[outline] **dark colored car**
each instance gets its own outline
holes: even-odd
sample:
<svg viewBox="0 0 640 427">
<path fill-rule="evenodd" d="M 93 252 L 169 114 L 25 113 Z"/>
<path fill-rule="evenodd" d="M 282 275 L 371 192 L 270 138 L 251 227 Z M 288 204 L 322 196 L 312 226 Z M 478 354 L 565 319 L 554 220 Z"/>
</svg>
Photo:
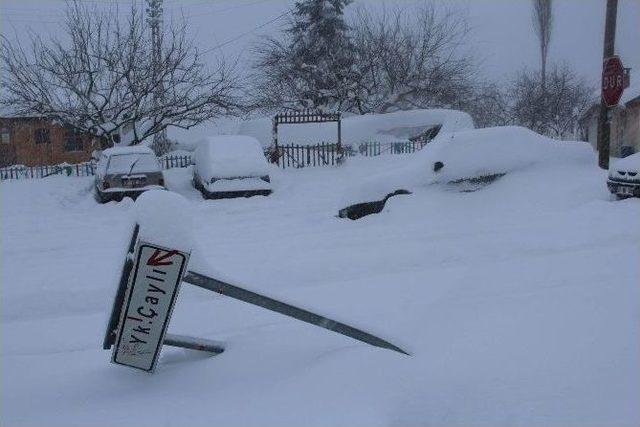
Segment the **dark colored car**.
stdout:
<svg viewBox="0 0 640 427">
<path fill-rule="evenodd" d="M 150 148 L 142 146 L 134 147 L 116 147 L 104 150 L 98 160 L 95 178 L 95 197 L 98 202 L 103 203 L 113 200 L 121 200 L 125 197 L 135 198 L 144 191 L 155 189 L 165 189 L 164 178 L 160 164 L 154 153 Z"/>
</svg>

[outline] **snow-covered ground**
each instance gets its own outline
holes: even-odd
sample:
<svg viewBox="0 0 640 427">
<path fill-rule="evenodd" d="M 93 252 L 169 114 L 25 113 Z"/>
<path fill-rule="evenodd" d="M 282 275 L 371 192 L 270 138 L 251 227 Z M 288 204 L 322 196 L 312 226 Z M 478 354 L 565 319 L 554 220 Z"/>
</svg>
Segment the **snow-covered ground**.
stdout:
<svg viewBox="0 0 640 427">
<path fill-rule="evenodd" d="M 336 218 L 343 187 L 407 162 L 406 157 L 351 159 L 343 167 L 271 172 L 275 192 L 269 197 L 205 201 L 190 186 L 190 168 L 166 171 L 168 186 L 188 198 L 200 253 L 212 266 L 250 288 L 295 303 L 371 331 L 411 352 L 409 357 L 368 345 L 249 305 L 183 285 L 169 331 L 225 341 L 227 350 L 217 357 L 166 347 L 154 375 L 109 364 L 110 353 L 100 348 L 133 212 L 131 200 L 99 206 L 90 195 L 91 179 L 57 177 L 0 184 L 1 236 L 1 387 L 0 424 L 10 426 L 218 425 L 222 426 L 275 425 L 397 426 L 438 425 L 615 426 L 640 424 L 640 199 L 613 201 L 605 187 L 606 174 L 597 168 L 595 156 L 583 162 L 539 164 L 514 171 L 476 192 L 459 192 L 455 185 L 435 184 L 412 188 L 413 194 L 391 198 L 383 212 L 354 221 Z"/>
</svg>

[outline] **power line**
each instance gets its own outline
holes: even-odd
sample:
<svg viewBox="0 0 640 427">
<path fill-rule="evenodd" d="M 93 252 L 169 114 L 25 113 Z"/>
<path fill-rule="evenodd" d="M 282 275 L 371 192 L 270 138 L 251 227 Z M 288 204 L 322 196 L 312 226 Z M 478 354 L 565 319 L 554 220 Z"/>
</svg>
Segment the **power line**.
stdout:
<svg viewBox="0 0 640 427">
<path fill-rule="evenodd" d="M 227 40 L 219 44 L 205 50 L 200 53 L 205 54 L 225 46 L 238 40 L 266 26 L 271 24 L 284 17 L 290 13 L 290 11 L 286 11 L 280 15 L 246 32 L 242 33 L 237 36 Z"/>
</svg>

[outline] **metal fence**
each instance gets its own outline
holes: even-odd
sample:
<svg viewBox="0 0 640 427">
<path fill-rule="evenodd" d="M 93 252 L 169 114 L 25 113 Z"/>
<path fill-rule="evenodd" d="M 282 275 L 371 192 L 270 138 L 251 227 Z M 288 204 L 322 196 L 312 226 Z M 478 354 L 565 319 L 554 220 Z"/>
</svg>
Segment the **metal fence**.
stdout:
<svg viewBox="0 0 640 427">
<path fill-rule="evenodd" d="M 283 168 L 292 167 L 299 168 L 311 166 L 332 166 L 337 164 L 340 160 L 344 153 L 339 153 L 336 144 L 322 143 L 313 145 L 298 145 L 294 144 L 278 146 L 278 166 Z M 274 153 L 265 152 L 268 158 Z"/>
<path fill-rule="evenodd" d="M 179 168 L 187 167 L 191 165 L 191 160 L 192 160 L 190 155 L 184 155 L 182 156 L 164 156 L 159 159 L 164 170 L 165 169 L 169 169 L 178 167 Z"/>
<path fill-rule="evenodd" d="M 371 157 L 389 154 L 407 154 L 416 152 L 426 145 L 426 142 L 414 141 L 405 141 L 384 143 L 371 141 L 358 144 L 359 145 L 343 145 L 340 153 L 336 143 L 324 143 L 309 145 L 298 145 L 294 144 L 278 146 L 277 159 L 278 166 L 283 168 L 292 167 L 296 168 L 322 166 L 332 166 L 340 163 L 344 157 L 362 156 Z M 275 163 L 275 153 L 271 150 L 266 150 L 265 155 Z"/>
<path fill-rule="evenodd" d="M 37 166 L 13 166 L 0 168 L 0 180 L 30 179 L 37 178 L 42 178 L 55 175 L 81 177 L 95 175 L 95 171 L 96 165 L 94 161 L 75 164 L 47 165 Z M 164 156 L 158 159 L 163 169 L 180 168 L 189 166 L 191 163 L 191 156 L 186 155 L 182 156 Z"/>
<path fill-rule="evenodd" d="M 76 176 L 93 176 L 95 173 L 95 164 L 92 162 L 84 162 L 86 163 L 72 164 L 51 165 L 33 166 L 13 166 L 0 168 L 0 180 L 23 179 L 43 178 L 53 175 Z"/>
<path fill-rule="evenodd" d="M 409 154 L 418 151 L 424 147 L 427 143 L 422 141 L 404 141 L 384 143 L 376 142 L 375 141 L 358 144 L 358 154 L 369 157 L 377 156 L 387 154 Z"/>
<path fill-rule="evenodd" d="M 272 149 L 265 150 L 265 156 L 272 161 L 277 161 L 279 167 L 286 168 L 296 168 L 326 166 L 333 166 L 338 164 L 346 157 L 360 156 L 371 157 L 389 154 L 393 155 L 413 153 L 421 149 L 427 143 L 406 141 L 386 143 L 374 142 L 373 141 L 354 145 L 343 145 L 340 153 L 335 143 L 322 143 L 311 145 L 298 145 L 294 144 L 278 146 L 277 159 Z M 0 168 L 0 180 L 8 180 L 42 178 L 54 175 L 82 177 L 95 175 L 95 162 L 91 161 L 77 164 L 71 164 L 32 166 L 13 166 Z M 163 169 L 182 168 L 191 165 L 191 156 L 187 155 L 179 156 L 163 156 L 158 159 Z"/>
</svg>

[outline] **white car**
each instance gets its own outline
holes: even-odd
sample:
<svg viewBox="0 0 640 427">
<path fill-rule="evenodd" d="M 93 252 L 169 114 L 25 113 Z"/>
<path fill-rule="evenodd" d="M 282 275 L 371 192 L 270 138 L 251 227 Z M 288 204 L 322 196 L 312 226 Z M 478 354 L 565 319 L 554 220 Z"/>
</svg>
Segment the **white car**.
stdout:
<svg viewBox="0 0 640 427">
<path fill-rule="evenodd" d="M 610 192 L 619 198 L 640 197 L 640 153 L 636 153 L 632 155 L 619 160 L 611 161 L 609 169 L 607 184 Z"/>
<path fill-rule="evenodd" d="M 260 143 L 253 137 L 238 135 L 230 135 L 228 136 L 217 136 L 206 138 L 198 144 L 194 154 L 193 181 L 194 187 L 200 191 L 205 198 L 221 198 L 248 197 L 256 195 L 269 195 L 272 191 L 269 172 L 269 166 Z"/>
<path fill-rule="evenodd" d="M 95 197 L 101 204 L 111 200 L 122 200 L 124 196 L 135 198 L 144 191 L 155 189 L 165 189 L 165 184 L 161 166 L 155 154 L 148 146 L 128 146 L 126 147 L 114 147 L 105 150 L 100 154 L 96 169 L 95 182 Z"/>
<path fill-rule="evenodd" d="M 555 141 L 522 127 L 514 126 L 464 130 L 456 132 L 440 134 L 400 167 L 370 178 L 346 189 L 338 216 L 344 218 L 357 219 L 368 214 L 381 212 L 388 198 L 400 194 L 408 194 L 415 188 L 433 184 L 445 185 L 463 192 L 476 191 L 497 180 L 508 173 L 524 169 L 538 163 L 569 162 L 590 162 L 593 154 L 589 144 L 581 142 Z"/>
</svg>

